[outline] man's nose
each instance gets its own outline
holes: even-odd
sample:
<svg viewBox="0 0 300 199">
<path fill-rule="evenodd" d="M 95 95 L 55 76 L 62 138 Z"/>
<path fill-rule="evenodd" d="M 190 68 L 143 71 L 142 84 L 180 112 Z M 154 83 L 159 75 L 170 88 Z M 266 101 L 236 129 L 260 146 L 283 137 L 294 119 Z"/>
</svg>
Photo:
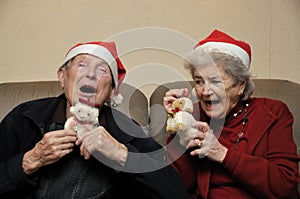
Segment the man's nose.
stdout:
<svg viewBox="0 0 300 199">
<path fill-rule="evenodd" d="M 87 77 L 93 79 L 97 78 L 96 77 L 96 71 L 94 67 L 88 67 L 87 73 Z"/>
</svg>

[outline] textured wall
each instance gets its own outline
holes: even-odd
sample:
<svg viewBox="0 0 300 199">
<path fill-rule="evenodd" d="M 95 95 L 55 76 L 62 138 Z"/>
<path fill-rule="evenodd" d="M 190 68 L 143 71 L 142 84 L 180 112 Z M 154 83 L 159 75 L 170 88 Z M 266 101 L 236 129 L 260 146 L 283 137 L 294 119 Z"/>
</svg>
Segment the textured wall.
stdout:
<svg viewBox="0 0 300 199">
<path fill-rule="evenodd" d="M 164 28 L 175 33 L 175 37 L 170 36 L 167 45 L 174 43 L 171 47 L 177 49 L 177 45 L 185 41 L 185 37 L 181 42 L 180 32 L 188 39 L 197 41 L 205 37 L 214 29 L 219 29 L 228 33 L 237 38 L 247 41 L 252 45 L 253 57 L 251 71 L 258 78 L 278 78 L 291 80 L 300 83 L 299 71 L 300 61 L 300 0 L 246 0 L 242 1 L 238 0 L 143 0 L 104 1 L 94 0 L 50 0 L 46 1 L 28 0 L 21 1 L 17 0 L 0 0 L 0 41 L 2 49 L 0 55 L 0 82 L 43 80 L 56 80 L 56 69 L 69 47 L 79 42 L 98 40 L 105 40 L 109 38 L 120 39 L 119 35 L 137 28 L 156 27 Z M 160 50 L 156 48 L 122 52 L 121 58 L 129 71 L 127 81 L 133 81 L 147 92 L 162 81 L 172 80 L 182 76 L 188 80 L 189 76 L 182 66 L 182 57 L 174 54 L 168 50 Z M 125 38 L 120 47 L 136 42 L 134 37 Z M 161 37 L 157 34 L 157 47 L 164 43 L 166 35 Z M 184 50 L 190 48 L 191 44 L 183 44 L 178 47 Z M 169 75 L 166 69 L 172 67 L 173 72 Z M 143 39 L 147 40 L 149 35 L 145 34 Z M 144 81 L 140 82 L 141 76 Z"/>
</svg>

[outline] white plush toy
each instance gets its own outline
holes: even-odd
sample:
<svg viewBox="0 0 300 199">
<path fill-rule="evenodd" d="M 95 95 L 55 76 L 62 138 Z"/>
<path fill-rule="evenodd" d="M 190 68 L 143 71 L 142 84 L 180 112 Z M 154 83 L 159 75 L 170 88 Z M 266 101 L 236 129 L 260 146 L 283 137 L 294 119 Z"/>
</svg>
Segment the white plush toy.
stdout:
<svg viewBox="0 0 300 199">
<path fill-rule="evenodd" d="M 68 118 L 64 126 L 65 129 L 72 129 L 77 132 L 78 137 L 82 136 L 84 132 L 89 131 L 97 127 L 98 125 L 98 116 L 99 112 L 98 108 L 87 105 L 83 103 L 80 102 L 70 107 L 70 111 L 72 115 L 72 116 Z"/>
<path fill-rule="evenodd" d="M 198 130 L 190 125 L 196 121 L 192 114 L 193 110 L 193 105 L 192 100 L 186 97 L 182 97 L 175 100 L 172 104 L 172 111 L 167 115 L 169 115 L 167 120 L 166 131 L 172 134 L 177 133 L 180 139 L 180 144 L 184 146 L 188 143 L 184 140 L 184 134 L 192 134 L 197 132 Z"/>
</svg>

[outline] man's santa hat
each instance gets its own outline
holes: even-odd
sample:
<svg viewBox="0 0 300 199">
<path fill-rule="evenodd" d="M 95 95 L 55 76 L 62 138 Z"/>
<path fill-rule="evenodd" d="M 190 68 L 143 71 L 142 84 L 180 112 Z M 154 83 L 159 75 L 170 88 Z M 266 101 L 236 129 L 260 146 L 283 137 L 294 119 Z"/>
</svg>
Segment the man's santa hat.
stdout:
<svg viewBox="0 0 300 199">
<path fill-rule="evenodd" d="M 251 60 L 251 50 L 250 45 L 243 41 L 237 40 L 233 38 L 225 33 L 218 30 L 214 30 L 208 37 L 198 43 L 194 48 L 195 50 L 201 47 L 204 51 L 209 52 L 213 51 L 216 52 L 220 52 L 224 53 L 240 58 L 245 66 L 249 69 Z"/>
<path fill-rule="evenodd" d="M 65 65 L 69 60 L 75 57 L 80 54 L 89 54 L 100 58 L 104 60 L 109 66 L 112 74 L 115 87 L 111 100 L 111 105 L 116 106 L 122 103 L 123 98 L 121 94 L 119 92 L 120 85 L 125 77 L 126 71 L 126 70 L 118 56 L 116 46 L 114 42 L 107 42 L 98 41 L 94 42 L 80 43 L 72 47 L 67 53 L 63 62 L 61 66 Z"/>
</svg>

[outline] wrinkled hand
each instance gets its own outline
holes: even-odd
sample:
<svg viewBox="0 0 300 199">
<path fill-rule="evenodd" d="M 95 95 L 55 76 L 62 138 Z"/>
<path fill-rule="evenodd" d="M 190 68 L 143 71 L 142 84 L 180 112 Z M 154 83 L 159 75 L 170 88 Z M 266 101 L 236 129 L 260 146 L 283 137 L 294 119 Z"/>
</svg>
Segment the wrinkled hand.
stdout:
<svg viewBox="0 0 300 199">
<path fill-rule="evenodd" d="M 83 133 L 85 134 L 76 141 L 76 145 L 80 145 L 80 152 L 82 156 L 84 156 L 85 159 L 89 159 L 91 155 L 95 151 L 99 152 L 104 156 L 109 159 L 116 162 L 122 166 L 124 166 L 127 158 L 128 152 L 127 147 L 124 145 L 120 143 L 109 134 L 104 127 L 101 126 L 96 128 L 89 132 Z"/>
<path fill-rule="evenodd" d="M 186 136 L 185 139 L 188 143 L 186 147 L 187 148 L 197 148 L 189 153 L 193 156 L 197 156 L 196 155 L 200 158 L 207 156 L 206 157 L 211 160 L 222 163 L 225 157 L 228 150 L 226 147 L 221 144 L 215 136 L 212 129 L 210 129 L 208 124 L 204 122 L 195 122 L 192 127 L 198 128 L 199 131 L 195 134 Z"/>
<path fill-rule="evenodd" d="M 71 130 L 59 130 L 57 131 L 49 132 L 44 135 L 42 139 L 37 143 L 33 149 L 24 154 L 23 160 L 22 164 L 23 170 L 26 174 L 31 174 L 43 166 L 54 163 L 64 156 L 70 153 L 73 149 L 75 142 L 77 138 L 75 132 Z"/>
<path fill-rule="evenodd" d="M 182 97 L 189 97 L 189 93 L 187 88 L 182 88 L 184 89 L 172 89 L 167 92 L 166 93 L 164 98 L 163 99 L 163 103 L 164 107 L 168 113 L 171 113 L 172 111 L 172 104 L 177 98 Z"/>
</svg>

